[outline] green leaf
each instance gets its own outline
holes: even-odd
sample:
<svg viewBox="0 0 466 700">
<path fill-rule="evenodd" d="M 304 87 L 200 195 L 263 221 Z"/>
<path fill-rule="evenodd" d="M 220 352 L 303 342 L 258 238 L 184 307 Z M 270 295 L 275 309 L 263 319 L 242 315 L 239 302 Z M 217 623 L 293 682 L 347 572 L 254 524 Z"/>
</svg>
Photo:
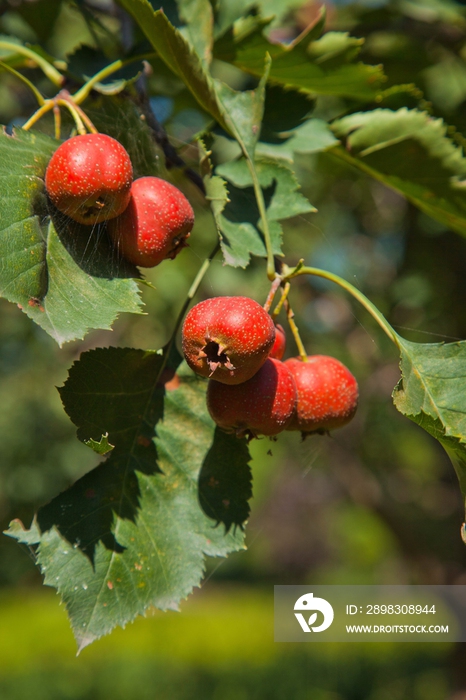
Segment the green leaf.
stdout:
<svg viewBox="0 0 466 700">
<path fill-rule="evenodd" d="M 447 128 L 441 119 L 435 119 L 423 111 L 403 109 L 394 112 L 383 109 L 362 113 L 353 114 L 334 123 L 332 128 L 336 136 L 344 142 L 344 147 L 336 147 L 329 152 L 348 162 L 401 193 L 425 213 L 456 231 L 466 236 L 466 160 L 460 147 L 447 137 Z"/>
<path fill-rule="evenodd" d="M 434 22 L 441 22 L 465 27 L 465 9 L 455 0 L 403 0 L 400 4 L 400 9 L 406 16 L 411 17 L 417 21 L 423 21 L 431 24 Z"/>
<path fill-rule="evenodd" d="M 212 79 L 194 48 L 184 37 L 181 32 L 171 25 L 162 11 L 154 12 L 147 0 L 118 0 L 120 4 L 133 16 L 163 61 L 185 84 L 202 108 L 213 116 L 220 126 L 237 139 L 244 151 L 252 154 L 259 135 L 262 118 L 265 88 L 270 63 L 263 54 L 261 62 L 260 75 L 262 79 L 257 89 L 243 92 L 236 92 L 220 81 Z"/>
<path fill-rule="evenodd" d="M 107 239 L 103 228 L 96 228 L 92 233 L 89 227 L 75 226 L 75 222 L 66 221 L 65 226 L 60 222 L 58 235 L 53 223 L 49 223 L 46 241 L 46 260 L 48 275 L 48 286 L 45 294 L 40 300 L 40 305 L 29 302 L 26 313 L 55 339 L 59 345 L 77 338 L 83 338 L 89 330 L 94 328 L 111 329 L 113 323 L 120 312 L 141 313 L 141 305 L 138 286 L 131 277 L 137 277 L 137 272 L 120 258 Z"/>
<path fill-rule="evenodd" d="M 263 120 L 260 137 L 261 141 L 276 143 L 280 143 L 282 140 L 281 134 L 290 132 L 300 126 L 308 117 L 315 103 L 308 95 L 294 90 L 287 90 L 278 85 L 267 85 L 265 98 Z M 286 109 L 282 108 L 286 103 Z"/>
<path fill-rule="evenodd" d="M 62 0 L 37 0 L 32 3 L 22 3 L 18 6 L 15 9 L 30 26 L 38 37 L 41 42 L 45 42 L 53 31 L 55 23 L 59 15 L 62 4 Z"/>
<path fill-rule="evenodd" d="M 23 542 L 38 545 L 38 559 L 46 584 L 57 588 L 65 604 L 80 650 L 118 625 L 123 626 L 150 607 L 177 609 L 179 604 L 200 582 L 205 566 L 205 556 L 226 556 L 229 552 L 244 548 L 242 526 L 248 513 L 247 500 L 250 496 L 249 454 L 244 441 L 234 441 L 219 435 L 207 411 L 205 399 L 206 382 L 192 373 L 184 364 L 176 369 L 176 361 L 162 372 L 164 360 L 162 353 L 130 349 L 109 348 L 87 351 L 71 368 L 68 379 L 60 391 L 66 410 L 78 428 L 78 436 L 82 441 L 97 440 L 105 433 L 114 448 L 107 459 L 38 512 L 29 532 L 15 520 L 8 534 Z M 240 474 L 240 484 L 233 490 L 224 477 L 228 472 Z M 198 478 L 201 471 L 209 476 L 208 488 L 199 493 Z M 217 491 L 222 496 L 222 509 L 219 513 L 215 498 Z M 200 507 L 199 497 L 209 512 L 209 518 Z M 220 520 L 226 527 L 215 527 Z M 232 523 L 241 526 L 231 531 Z"/>
<path fill-rule="evenodd" d="M 401 413 L 415 422 L 439 441 L 448 453 L 456 470 L 464 500 L 466 505 L 466 342 L 421 344 L 410 342 L 396 335 L 396 340 L 401 353 L 401 361 L 400 365 L 402 376 L 393 394 L 394 404 Z"/>
<path fill-rule="evenodd" d="M 300 126 L 287 132 L 281 132 L 280 136 L 284 137 L 282 141 L 277 143 L 268 143 L 261 140 L 256 147 L 256 154 L 264 157 L 282 159 L 292 163 L 296 153 L 309 154 L 326 150 L 338 144 L 338 142 L 327 123 L 319 119 L 312 118 L 308 120 Z"/>
<path fill-rule="evenodd" d="M 187 31 L 190 42 L 203 63 L 207 66 L 211 63 L 212 56 L 213 36 L 213 26 L 214 22 L 212 5 L 209 0 L 178 0 L 178 7 L 181 19 L 187 24 Z"/>
<path fill-rule="evenodd" d="M 254 0 L 228 0 L 228 2 L 222 1 L 214 4 L 215 20 L 215 33 L 217 37 L 222 36 L 226 30 L 230 28 L 233 23 L 247 13 L 254 4 Z"/>
<path fill-rule="evenodd" d="M 160 56 L 173 72 L 182 79 L 203 108 L 211 114 L 223 128 L 237 140 L 244 156 L 247 160 L 252 180 L 255 198 L 261 215 L 265 247 L 268 259 L 268 268 L 273 267 L 272 253 L 274 249 L 280 251 L 277 243 L 281 236 L 280 226 L 273 220 L 271 230 L 263 210 L 262 194 L 254 164 L 254 152 L 259 137 L 264 108 L 265 86 L 269 75 L 271 63 L 270 58 L 267 54 L 262 57 L 265 67 L 260 71 L 261 79 L 255 90 L 237 92 L 218 80 L 213 80 L 206 71 L 196 52 L 177 30 L 168 21 L 160 11 L 154 13 L 147 0 L 137 0 L 131 3 L 126 0 L 120 0 L 120 4 L 131 13 Z M 229 255 L 228 261 L 235 265 L 246 265 L 249 259 L 249 249 L 263 251 L 264 245 L 256 235 L 253 227 L 247 223 L 238 231 L 243 240 L 238 250 Z M 223 234 L 236 237 L 236 231 L 224 230 Z"/>
<path fill-rule="evenodd" d="M 54 214 L 54 222 L 50 220 L 43 179 L 47 163 L 57 146 L 57 141 L 35 133 L 15 131 L 9 136 L 4 129 L 0 134 L 0 177 L 3 195 L 0 202 L 0 295 L 16 303 L 60 344 L 78 338 L 83 338 L 90 328 L 109 328 L 120 312 L 140 313 L 140 302 L 137 284 L 132 278 L 138 276 L 137 269 L 119 260 L 102 227 L 92 228 L 80 226 L 66 217 Z"/>
<path fill-rule="evenodd" d="M 287 45 L 272 43 L 264 36 L 263 30 L 270 20 L 257 21 L 247 24 L 243 22 L 236 30 L 232 29 L 218 40 L 214 47 L 214 56 L 218 59 L 231 63 L 248 73 L 258 76 L 262 75 L 264 58 L 267 53 L 271 56 L 272 66 L 269 78 L 270 82 L 305 92 L 312 95 L 331 95 L 351 98 L 366 101 L 372 101 L 380 91 L 385 78 L 380 66 L 372 66 L 354 62 L 364 40 L 351 37 L 345 32 L 329 32 L 319 39 L 323 26 L 322 18 L 316 24 L 312 25 L 294 41 Z"/>
<path fill-rule="evenodd" d="M 114 449 L 114 445 L 111 445 L 108 440 L 108 433 L 101 436 L 101 440 L 97 441 L 91 438 L 88 440 L 84 440 L 85 444 L 88 446 L 98 454 L 100 455 L 104 455 Z"/>
<path fill-rule="evenodd" d="M 445 113 L 453 113 L 466 98 L 466 67 L 465 62 L 453 53 L 447 52 L 443 60 L 429 67 L 423 71 L 423 79 L 425 82 L 428 98 Z"/>
<path fill-rule="evenodd" d="M 245 158 L 217 166 L 216 173 L 229 181 L 228 190 L 229 201 L 222 200 L 222 193 L 218 181 L 214 180 L 209 191 L 211 197 L 214 189 L 218 196 L 214 213 L 221 235 L 221 245 L 225 261 L 229 265 L 245 267 L 249 262 L 251 254 L 266 258 L 266 250 L 259 213 L 254 197 L 252 177 Z M 264 196 L 266 207 L 266 213 L 271 233 L 273 253 L 281 256 L 282 229 L 278 221 L 316 210 L 299 191 L 299 185 L 292 170 L 285 165 L 271 160 L 255 160 L 255 168 Z"/>
<path fill-rule="evenodd" d="M 254 152 L 260 133 L 264 108 L 265 88 L 270 69 L 270 58 L 266 56 L 265 67 L 260 82 L 256 89 L 242 92 L 235 91 L 225 84 L 219 81 L 215 81 L 216 96 L 223 113 L 228 130 L 236 139 L 240 145 L 243 153 L 253 165 Z"/>
<path fill-rule="evenodd" d="M 196 51 L 184 37 L 181 32 L 171 25 L 162 10 L 154 12 L 148 0 L 118 0 L 119 4 L 133 17 L 159 56 L 165 63 L 185 84 L 205 111 L 211 114 L 222 127 L 227 129 L 223 116 L 219 108 L 212 80 L 209 74 L 205 70 L 201 60 Z"/>
</svg>

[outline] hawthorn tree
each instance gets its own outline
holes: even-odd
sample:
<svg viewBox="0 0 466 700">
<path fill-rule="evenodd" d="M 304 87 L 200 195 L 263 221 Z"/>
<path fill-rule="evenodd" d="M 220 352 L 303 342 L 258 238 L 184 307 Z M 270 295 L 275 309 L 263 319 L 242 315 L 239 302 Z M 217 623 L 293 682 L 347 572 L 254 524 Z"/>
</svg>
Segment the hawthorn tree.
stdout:
<svg viewBox="0 0 466 700">
<path fill-rule="evenodd" d="M 275 319 L 282 310 L 301 357 L 306 356 L 289 293 L 301 277 L 328 279 L 371 315 L 400 354 L 400 379 L 392 394 L 395 408 L 438 440 L 452 460 L 464 499 L 466 495 L 465 342 L 414 343 L 398 334 L 377 307 L 352 283 L 303 259 L 293 265 L 282 256 L 283 221 L 316 210 L 299 189 L 296 161 L 321 151 L 392 188 L 429 217 L 463 236 L 466 232 L 464 136 L 435 115 L 417 85 L 388 81 L 382 66 L 361 62 L 359 54 L 364 41 L 343 31 L 325 31 L 324 9 L 291 42 L 278 42 L 268 32 L 271 19 L 246 3 L 178 2 L 171 18 L 145 0 L 120 0 L 111 8 L 121 33 L 111 33 L 87 3 L 78 3 L 95 31 L 105 36 L 100 46 L 82 46 L 65 60 L 53 58 L 40 45 L 24 43 L 12 36 L 0 36 L 0 68 L 28 89 L 38 105 L 21 124 L 5 125 L 0 136 L 0 288 L 3 298 L 15 304 L 60 345 L 86 336 L 92 329 L 110 329 L 120 313 L 141 314 L 140 288 L 145 282 L 142 272 L 113 246 L 106 221 L 87 227 L 55 209 L 47 196 L 44 180 L 47 165 L 62 141 L 77 133 L 102 132 L 122 143 L 131 157 L 135 178 L 159 175 L 162 152 L 168 177 L 172 171 L 198 192 L 215 225 L 219 238 L 198 270 L 163 348 L 102 347 L 82 352 L 59 391 L 64 409 L 77 428 L 77 438 L 103 458 L 99 465 L 38 510 L 29 528 L 16 518 L 6 534 L 31 547 L 46 584 L 55 587 L 64 601 L 79 649 L 150 608 L 173 609 L 202 581 L 206 557 L 223 557 L 242 548 L 252 489 L 248 440 L 217 428 L 206 407 L 207 382 L 188 367 L 177 349 L 178 331 L 213 259 L 220 256 L 225 266 L 248 268 L 252 258 L 260 259 L 271 292 L 261 301 Z M 195 104 L 201 119 L 190 141 L 198 163 L 186 163 L 165 134 L 158 111 L 164 92 L 154 75 L 183 86 L 185 104 Z M 240 70 L 244 80 L 238 89 L 215 76 L 219 61 Z M 313 110 L 320 97 L 339 99 L 339 110 Z"/>
</svg>

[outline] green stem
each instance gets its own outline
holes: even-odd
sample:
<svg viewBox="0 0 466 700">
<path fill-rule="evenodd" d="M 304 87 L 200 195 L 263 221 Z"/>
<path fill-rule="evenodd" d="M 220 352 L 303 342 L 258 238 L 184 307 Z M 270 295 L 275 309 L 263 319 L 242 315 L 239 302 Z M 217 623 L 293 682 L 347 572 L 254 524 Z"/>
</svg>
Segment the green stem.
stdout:
<svg viewBox="0 0 466 700">
<path fill-rule="evenodd" d="M 188 289 L 187 299 L 185 303 L 185 309 L 187 307 L 194 297 L 197 292 L 200 285 L 205 274 L 209 268 L 212 261 L 215 256 L 220 249 L 220 245 L 221 244 L 217 243 L 208 258 L 204 262 L 197 274 L 189 290 Z M 184 315 L 184 308 L 180 315 Z"/>
<path fill-rule="evenodd" d="M 98 130 L 90 119 L 84 111 L 77 105 L 75 105 L 76 110 L 87 127 L 90 133 L 98 133 Z"/>
<path fill-rule="evenodd" d="M 21 128 L 25 131 L 29 130 L 32 126 L 48 112 L 54 108 L 53 100 L 47 100 L 29 119 Z"/>
<path fill-rule="evenodd" d="M 71 114 L 74 120 L 79 134 L 82 135 L 87 133 L 86 129 L 82 120 L 77 110 L 71 101 L 67 99 L 58 99 L 58 97 L 55 101 L 56 104 L 67 108 Z"/>
<path fill-rule="evenodd" d="M 294 320 L 294 313 L 287 299 L 285 301 L 285 305 L 287 313 L 287 320 L 296 343 L 300 357 L 303 362 L 307 362 L 308 358 L 305 348 L 300 336 L 298 328 Z"/>
<path fill-rule="evenodd" d="M 10 50 L 14 54 L 19 54 L 33 60 L 55 86 L 61 87 L 64 81 L 64 77 L 45 59 L 32 50 L 20 45 L 10 42 L 4 41 L 0 41 L 0 49 Z"/>
<path fill-rule="evenodd" d="M 274 298 L 277 291 L 282 282 L 281 277 L 276 277 L 272 282 L 266 301 L 263 307 L 265 311 L 269 312 Z"/>
<path fill-rule="evenodd" d="M 68 91 L 64 90 L 57 95 L 56 101 L 62 100 L 70 105 L 68 108 L 72 113 L 76 112 L 91 133 L 98 133 L 97 129 L 84 111 L 75 101 Z"/>
<path fill-rule="evenodd" d="M 279 314 L 287 298 L 288 294 L 290 290 L 290 283 L 286 282 L 282 291 L 282 295 L 274 310 L 272 314 L 272 318 L 275 319 Z"/>
<path fill-rule="evenodd" d="M 267 255 L 267 275 L 270 281 L 273 281 L 276 275 L 275 270 L 274 257 L 271 240 L 269 225 L 266 212 L 266 208 L 262 189 L 258 179 L 254 164 L 246 150 L 243 148 L 243 153 L 246 159 L 250 173 L 252 178 L 255 196 L 261 219 Z"/>
<path fill-rule="evenodd" d="M 89 95 L 95 85 L 104 79 L 122 68 L 125 64 L 122 60 L 119 59 L 102 69 L 91 78 L 73 95 L 73 99 L 76 104 L 81 104 Z"/>
<path fill-rule="evenodd" d="M 0 61 L 0 67 L 12 74 L 24 83 L 33 93 L 40 107 L 45 103 L 45 99 L 37 89 L 27 78 L 10 66 L 2 61 Z"/>
<path fill-rule="evenodd" d="M 351 294 L 357 300 L 362 304 L 366 310 L 370 313 L 394 344 L 398 345 L 396 333 L 385 318 L 373 303 L 361 292 L 353 285 L 337 275 L 318 268 L 308 267 L 302 267 L 299 269 L 291 270 L 285 279 L 290 279 L 296 276 L 305 274 L 317 276 L 331 281 L 337 284 Z"/>
<path fill-rule="evenodd" d="M 61 136 L 61 113 L 58 105 L 54 105 L 53 109 L 54 123 L 55 138 L 56 140 L 60 140 Z"/>
<path fill-rule="evenodd" d="M 209 268 L 212 261 L 215 256 L 220 249 L 220 243 L 217 243 L 208 258 L 204 261 L 188 291 L 187 296 L 176 320 L 172 334 L 167 344 L 164 348 L 164 353 L 165 361 L 163 364 L 162 369 L 164 368 L 166 360 L 167 360 L 172 346 L 175 340 L 176 335 L 186 312 L 200 285 L 204 276 Z"/>
<path fill-rule="evenodd" d="M 127 65 L 156 54 L 140 54 L 142 55 L 134 56 L 125 60 L 120 59 L 110 64 L 98 72 L 83 85 L 73 96 L 74 102 L 79 105 L 88 97 L 95 85 Z"/>
</svg>

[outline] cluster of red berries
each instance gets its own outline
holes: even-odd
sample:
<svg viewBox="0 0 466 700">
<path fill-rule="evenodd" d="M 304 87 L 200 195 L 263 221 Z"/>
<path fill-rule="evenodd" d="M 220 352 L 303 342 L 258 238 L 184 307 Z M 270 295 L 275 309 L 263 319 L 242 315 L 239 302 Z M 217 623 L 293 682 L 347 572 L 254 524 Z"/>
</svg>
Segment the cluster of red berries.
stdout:
<svg viewBox="0 0 466 700">
<path fill-rule="evenodd" d="M 286 338 L 282 327 L 276 324 L 260 304 L 247 297 L 215 297 L 199 303 L 187 313 L 182 332 L 182 348 L 187 363 L 197 374 L 209 378 L 207 401 L 209 411 L 216 424 L 225 430 L 241 436 L 275 435 L 284 430 L 295 430 L 304 433 L 323 432 L 343 426 L 351 420 L 356 411 L 358 399 L 358 386 L 355 378 L 338 359 L 322 355 L 308 356 L 306 362 L 299 357 L 281 361 L 285 351 Z"/>
<path fill-rule="evenodd" d="M 114 244 L 126 259 L 138 266 L 154 267 L 167 258 L 173 259 L 185 245 L 194 224 L 194 212 L 186 197 L 175 186 L 160 178 L 149 176 L 133 180 L 133 169 L 129 154 L 119 142 L 106 134 L 94 133 L 72 137 L 59 146 L 50 160 L 45 175 L 45 183 L 48 196 L 58 210 L 81 224 L 92 225 L 106 221 L 108 232 Z"/>
</svg>

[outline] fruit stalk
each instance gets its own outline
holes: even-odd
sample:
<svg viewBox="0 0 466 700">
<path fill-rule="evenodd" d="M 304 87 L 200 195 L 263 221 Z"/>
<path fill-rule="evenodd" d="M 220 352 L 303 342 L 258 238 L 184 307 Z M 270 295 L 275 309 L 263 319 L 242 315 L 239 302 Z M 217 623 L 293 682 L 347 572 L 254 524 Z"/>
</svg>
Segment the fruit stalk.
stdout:
<svg viewBox="0 0 466 700">
<path fill-rule="evenodd" d="M 0 68 L 9 72 L 23 82 L 33 93 L 40 107 L 45 104 L 45 99 L 37 89 L 33 83 L 20 73 L 6 63 L 0 60 Z"/>
<path fill-rule="evenodd" d="M 282 295 L 279 301 L 272 314 L 272 318 L 276 318 L 280 312 L 284 304 L 287 299 L 291 286 L 289 282 L 285 282 L 282 292 Z"/>
<path fill-rule="evenodd" d="M 279 287 L 282 283 L 281 277 L 277 277 L 272 283 L 265 303 L 263 307 L 265 311 L 269 312 L 274 298 L 277 291 Z"/>
<path fill-rule="evenodd" d="M 71 101 L 63 98 L 64 97 L 57 97 L 54 103 L 58 106 L 66 107 L 71 114 L 75 122 L 78 134 L 83 135 L 87 133 L 84 123 L 78 111 Z M 97 130 L 94 130 L 94 133 L 97 133 Z"/>
<path fill-rule="evenodd" d="M 287 320 L 296 343 L 300 357 L 303 362 L 307 362 L 308 356 L 303 343 L 300 336 L 298 328 L 294 320 L 294 313 L 289 303 L 288 299 L 284 300 L 287 316 Z"/>
<path fill-rule="evenodd" d="M 38 120 L 48 112 L 53 109 L 53 105 L 52 101 L 47 100 L 27 121 L 22 127 L 23 130 L 26 131 L 30 129 Z"/>
<path fill-rule="evenodd" d="M 0 49 L 10 50 L 14 54 L 20 54 L 33 61 L 44 73 L 55 86 L 61 87 L 64 81 L 64 77 L 55 68 L 55 67 L 44 58 L 31 49 L 21 45 L 6 41 L 0 41 Z"/>
<path fill-rule="evenodd" d="M 58 105 L 54 105 L 53 109 L 54 121 L 54 132 L 56 140 L 60 140 L 61 136 L 61 114 L 60 109 Z"/>
<path fill-rule="evenodd" d="M 303 266 L 290 271 L 284 278 L 288 280 L 294 277 L 305 274 L 317 276 L 333 282 L 337 284 L 351 294 L 370 313 L 393 343 L 398 346 L 397 334 L 385 318 L 376 307 L 366 296 L 350 283 L 337 275 L 322 269 Z"/>
<path fill-rule="evenodd" d="M 244 154 L 246 158 L 248 167 L 252 178 L 255 196 L 261 219 L 262 227 L 267 254 L 267 275 L 269 280 L 273 281 L 276 275 L 275 270 L 274 256 L 272 246 L 269 226 L 267 216 L 266 208 L 262 190 L 254 164 L 249 155 L 245 152 Z"/>
<path fill-rule="evenodd" d="M 67 108 L 71 114 L 75 122 L 78 133 L 82 135 L 86 133 L 84 121 L 92 133 L 99 133 L 91 121 L 79 106 L 75 105 L 71 96 L 67 93 L 60 92 L 56 97 L 52 99 L 42 100 L 41 106 L 29 119 L 23 126 L 22 129 L 27 131 L 48 112 L 52 110 L 56 116 L 56 109 L 61 106 Z M 57 122 L 55 117 L 55 135 L 57 135 Z"/>
<path fill-rule="evenodd" d="M 65 105 L 70 111 L 74 110 L 80 117 L 82 121 L 86 126 L 90 133 L 98 133 L 97 129 L 84 111 L 75 100 L 73 96 L 67 91 L 63 90 L 56 96 L 57 104 L 59 99 L 64 101 Z"/>
<path fill-rule="evenodd" d="M 73 96 L 74 102 L 79 105 L 87 98 L 95 86 L 95 85 L 119 70 L 124 67 L 144 58 L 148 58 L 150 56 L 154 56 L 154 54 L 141 54 L 143 55 L 133 56 L 125 60 L 119 59 L 110 64 L 99 71 L 84 84 Z"/>
</svg>

